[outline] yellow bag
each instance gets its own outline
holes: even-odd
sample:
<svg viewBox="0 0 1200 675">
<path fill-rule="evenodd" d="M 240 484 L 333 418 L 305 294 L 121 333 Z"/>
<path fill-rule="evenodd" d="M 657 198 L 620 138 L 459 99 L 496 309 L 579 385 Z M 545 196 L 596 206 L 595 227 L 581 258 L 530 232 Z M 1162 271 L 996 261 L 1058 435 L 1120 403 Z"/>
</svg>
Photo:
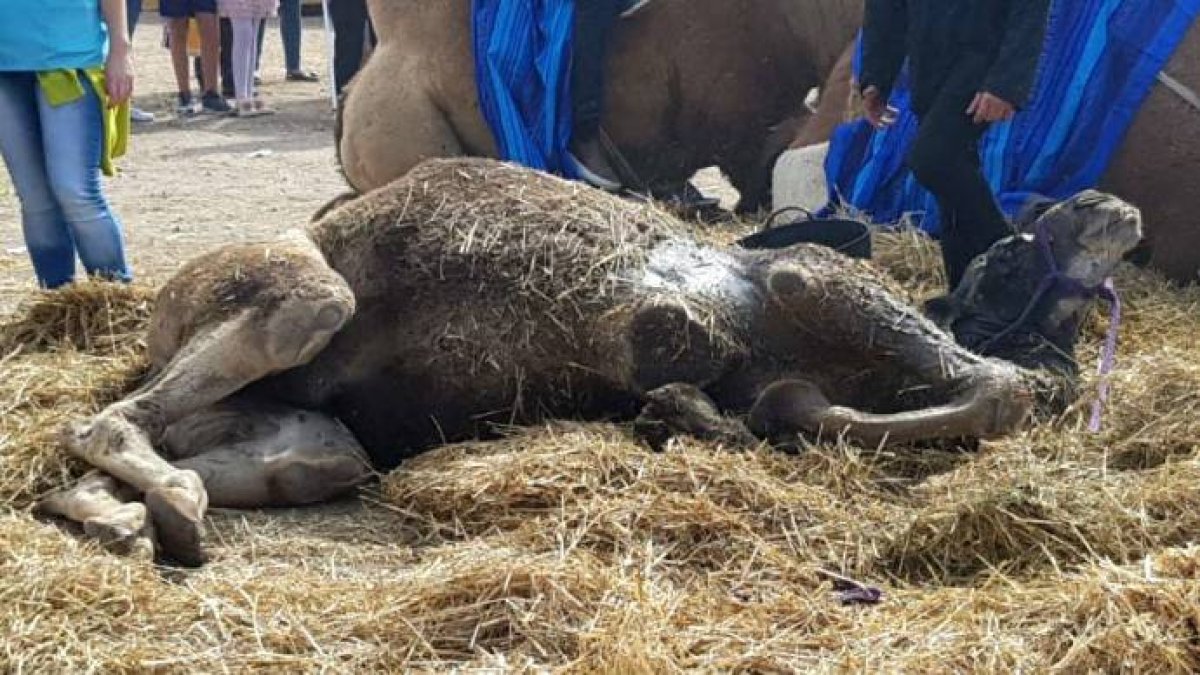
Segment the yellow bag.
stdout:
<svg viewBox="0 0 1200 675">
<path fill-rule="evenodd" d="M 195 57 L 201 55 L 201 42 L 199 26 L 195 18 L 190 18 L 188 23 L 187 44 L 187 52 L 189 56 Z"/>
</svg>

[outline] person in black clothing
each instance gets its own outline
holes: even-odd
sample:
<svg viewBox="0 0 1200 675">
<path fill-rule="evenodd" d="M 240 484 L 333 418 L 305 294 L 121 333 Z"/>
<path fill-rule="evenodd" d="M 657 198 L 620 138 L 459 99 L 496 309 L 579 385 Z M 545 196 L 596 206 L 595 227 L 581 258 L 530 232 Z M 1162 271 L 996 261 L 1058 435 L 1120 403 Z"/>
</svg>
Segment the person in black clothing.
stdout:
<svg viewBox="0 0 1200 675">
<path fill-rule="evenodd" d="M 613 27 L 618 18 L 627 18 L 648 4 L 649 0 L 576 0 L 571 73 L 571 97 L 573 120 L 572 141 L 570 151 L 575 164 L 574 168 L 581 178 L 595 186 L 610 190 L 620 189 L 621 185 L 600 142 L 599 135 L 604 99 L 604 69 L 608 45 Z"/>
<path fill-rule="evenodd" d="M 943 259 L 950 288 L 955 289 L 971 261 L 1011 231 L 982 172 L 977 142 L 990 123 L 1009 119 L 1030 97 L 1043 45 L 1050 0 L 867 0 L 863 36 L 863 65 L 860 86 L 868 120 L 879 129 L 893 122 L 887 110 L 888 95 L 906 57 L 909 61 L 913 110 L 919 121 L 919 133 L 907 161 L 917 180 L 936 197 L 941 214 Z"/>
<path fill-rule="evenodd" d="M 374 33 L 370 23 L 366 0 L 331 0 L 329 4 L 330 19 L 335 33 L 334 58 L 335 84 L 336 92 L 340 95 L 345 87 L 362 66 L 366 46 L 368 30 L 374 43 Z"/>
</svg>

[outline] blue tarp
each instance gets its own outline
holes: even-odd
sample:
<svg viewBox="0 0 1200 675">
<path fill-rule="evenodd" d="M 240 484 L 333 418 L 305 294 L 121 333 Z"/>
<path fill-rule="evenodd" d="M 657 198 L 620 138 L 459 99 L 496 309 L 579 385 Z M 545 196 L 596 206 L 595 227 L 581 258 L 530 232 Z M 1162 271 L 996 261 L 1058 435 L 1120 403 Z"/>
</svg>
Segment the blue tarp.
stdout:
<svg viewBox="0 0 1200 675">
<path fill-rule="evenodd" d="M 1200 11 L 1200 0 L 1056 0 L 1052 6 L 1045 47 L 1034 95 L 1029 106 L 1009 122 L 996 125 L 984 137 L 980 149 L 986 175 L 1007 214 L 1013 215 L 1032 193 L 1061 200 L 1098 183 L 1155 80 Z M 894 222 L 909 214 L 921 228 L 936 235 L 940 228 L 935 200 L 915 182 L 904 161 L 916 133 L 916 119 L 910 110 L 906 71 L 893 91 L 891 103 L 901 111 L 895 126 L 877 133 L 862 119 L 841 126 L 834 132 L 826 165 L 832 203 L 847 204 L 870 215 L 876 222 Z"/>
<path fill-rule="evenodd" d="M 570 162 L 566 161 L 572 129 L 569 83 L 575 0 L 474 0 L 472 24 L 477 83 L 483 114 L 496 139 L 500 157 L 533 168 L 574 178 Z"/>
</svg>

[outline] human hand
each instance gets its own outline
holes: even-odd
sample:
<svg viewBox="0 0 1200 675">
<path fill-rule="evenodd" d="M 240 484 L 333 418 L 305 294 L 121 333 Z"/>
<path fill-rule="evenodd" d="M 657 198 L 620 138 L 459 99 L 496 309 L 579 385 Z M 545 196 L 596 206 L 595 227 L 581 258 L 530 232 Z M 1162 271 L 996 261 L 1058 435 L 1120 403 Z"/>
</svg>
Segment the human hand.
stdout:
<svg viewBox="0 0 1200 675">
<path fill-rule="evenodd" d="M 114 107 L 122 104 L 129 100 L 133 92 L 134 80 L 134 69 L 132 56 L 128 49 L 116 47 L 110 50 L 105 66 L 106 89 L 109 99 L 109 104 Z"/>
<path fill-rule="evenodd" d="M 1015 113 L 1015 107 L 1008 102 L 988 92 L 978 92 L 965 112 L 971 117 L 976 124 L 982 124 L 1011 119 Z"/>
<path fill-rule="evenodd" d="M 895 116 L 891 114 L 889 109 L 878 88 L 872 85 L 863 90 L 863 104 L 868 122 L 876 129 L 881 129 L 890 126 L 895 120 Z"/>
</svg>

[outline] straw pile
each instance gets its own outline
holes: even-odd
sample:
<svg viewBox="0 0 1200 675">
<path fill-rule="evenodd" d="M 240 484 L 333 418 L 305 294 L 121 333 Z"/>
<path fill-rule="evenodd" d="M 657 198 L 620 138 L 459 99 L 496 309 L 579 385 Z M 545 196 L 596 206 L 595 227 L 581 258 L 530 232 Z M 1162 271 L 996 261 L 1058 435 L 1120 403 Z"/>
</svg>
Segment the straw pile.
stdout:
<svg viewBox="0 0 1200 675">
<path fill-rule="evenodd" d="M 1200 548 L 1192 545 L 1200 529 L 1200 414 L 1200 289 L 1175 289 L 1152 274 L 1126 268 L 1119 279 L 1129 313 L 1104 431 L 1092 436 L 1083 429 L 1084 406 L 1043 427 L 968 454 L 949 451 L 870 452 L 844 445 L 815 446 L 796 456 L 766 451 L 731 455 L 697 443 L 679 443 L 660 456 L 646 453 L 622 426 L 564 423 L 513 432 L 499 441 L 446 447 L 410 462 L 352 503 L 266 513 L 214 513 L 210 524 L 213 564 L 186 574 L 109 556 L 25 512 L 34 496 L 76 470 L 53 449 L 52 432 L 62 420 L 94 409 L 136 381 L 143 363 L 136 327 L 145 320 L 147 292 L 96 287 L 36 298 L 0 329 L 0 500 L 0 573 L 0 671 L 302 672 L 466 668 L 629 672 L 699 670 L 1189 672 L 1200 670 Z M 937 283 L 932 248 L 916 236 L 877 241 L 881 259 L 919 295 Z M 878 606 L 843 605 L 837 592 L 859 584 L 880 587 L 885 595 Z M 1087 333 L 1082 360 L 1091 363 L 1105 323 L 1098 315 Z M 84 305 L 108 315 L 80 321 Z"/>
</svg>

